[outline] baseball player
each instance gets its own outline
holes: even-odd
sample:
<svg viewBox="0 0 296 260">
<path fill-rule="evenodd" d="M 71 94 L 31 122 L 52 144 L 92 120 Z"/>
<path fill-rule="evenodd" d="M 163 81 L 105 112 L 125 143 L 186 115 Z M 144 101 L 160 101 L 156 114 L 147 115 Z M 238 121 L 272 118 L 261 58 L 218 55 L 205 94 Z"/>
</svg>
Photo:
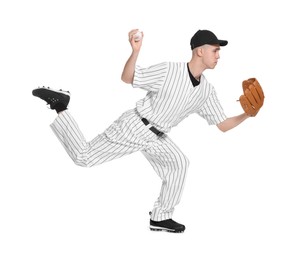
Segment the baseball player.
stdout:
<svg viewBox="0 0 296 260">
<path fill-rule="evenodd" d="M 162 186 L 158 197 L 150 214 L 150 229 L 154 231 L 183 232 L 186 227 L 172 219 L 175 207 L 180 201 L 185 182 L 189 164 L 188 159 L 168 135 L 172 127 L 176 126 L 185 118 L 191 114 L 196 113 L 206 120 L 209 125 L 216 125 L 218 129 L 224 132 L 234 128 L 251 116 L 255 116 L 263 104 L 264 95 L 261 86 L 254 77 L 243 82 L 243 88 L 244 94 L 239 98 L 245 113 L 232 117 L 227 118 L 218 99 L 213 85 L 208 82 L 203 73 L 207 69 L 214 69 L 218 63 L 220 47 L 227 45 L 227 41 L 218 39 L 214 33 L 208 30 L 198 30 L 191 39 L 190 44 L 193 56 L 189 62 L 164 62 L 145 68 L 137 66 L 137 59 L 142 45 L 143 35 L 138 36 L 138 30 L 130 30 L 129 35 L 129 41 L 133 50 L 123 69 L 122 80 L 136 88 L 141 88 L 147 91 L 146 96 L 137 102 L 135 108 L 125 112 L 102 133 L 98 135 L 91 141 L 87 142 L 70 112 L 68 106 L 70 99 L 70 92 L 43 87 L 32 90 L 33 95 L 40 98 L 48 103 L 51 109 L 59 114 L 51 125 L 53 131 L 75 164 L 85 167 L 91 167 L 139 151 L 145 156 L 162 181 Z"/>
</svg>

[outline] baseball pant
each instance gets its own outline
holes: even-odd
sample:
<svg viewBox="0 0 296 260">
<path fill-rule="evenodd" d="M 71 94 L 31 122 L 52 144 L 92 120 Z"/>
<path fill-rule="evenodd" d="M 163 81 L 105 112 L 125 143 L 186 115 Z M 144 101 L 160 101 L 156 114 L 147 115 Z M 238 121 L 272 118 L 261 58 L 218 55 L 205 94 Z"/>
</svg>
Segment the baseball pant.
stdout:
<svg viewBox="0 0 296 260">
<path fill-rule="evenodd" d="M 145 126 L 135 109 L 126 112 L 102 133 L 89 142 L 86 141 L 76 122 L 68 110 L 62 111 L 50 126 L 75 164 L 85 167 L 91 167 L 138 151 L 142 152 L 162 180 L 162 185 L 160 194 L 154 205 L 152 212 L 151 219 L 155 221 L 159 221 L 171 218 L 175 207 L 180 201 L 185 182 L 186 175 L 189 164 L 188 159 L 166 134 L 159 137 L 149 130 L 149 125 Z"/>
</svg>

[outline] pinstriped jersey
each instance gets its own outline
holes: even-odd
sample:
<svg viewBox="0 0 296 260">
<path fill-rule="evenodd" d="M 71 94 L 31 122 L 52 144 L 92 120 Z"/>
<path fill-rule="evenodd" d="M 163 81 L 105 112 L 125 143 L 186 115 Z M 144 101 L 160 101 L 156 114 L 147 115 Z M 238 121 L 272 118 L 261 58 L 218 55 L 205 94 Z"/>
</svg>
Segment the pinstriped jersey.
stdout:
<svg viewBox="0 0 296 260">
<path fill-rule="evenodd" d="M 147 95 L 136 103 L 136 108 L 140 116 L 145 118 L 159 130 L 165 132 L 169 132 L 171 128 L 179 124 L 180 122 L 191 114 L 196 113 L 206 120 L 211 125 L 215 125 L 225 120 L 226 116 L 218 99 L 213 85 L 208 82 L 202 73 L 199 86 L 194 87 L 191 81 L 186 62 L 164 62 L 145 68 L 136 65 L 132 86 L 136 88 L 141 88 L 147 91 Z"/>
</svg>

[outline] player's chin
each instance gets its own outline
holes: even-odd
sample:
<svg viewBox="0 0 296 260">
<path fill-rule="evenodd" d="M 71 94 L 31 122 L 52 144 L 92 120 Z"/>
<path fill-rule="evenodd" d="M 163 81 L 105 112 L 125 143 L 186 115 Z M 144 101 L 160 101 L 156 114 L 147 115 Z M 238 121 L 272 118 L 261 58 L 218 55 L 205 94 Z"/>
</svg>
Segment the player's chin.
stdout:
<svg viewBox="0 0 296 260">
<path fill-rule="evenodd" d="M 208 69 L 214 69 L 215 68 L 217 64 L 212 65 L 208 66 Z"/>
<path fill-rule="evenodd" d="M 217 65 L 217 62 L 213 63 L 210 67 L 210 69 L 214 69 Z"/>
</svg>

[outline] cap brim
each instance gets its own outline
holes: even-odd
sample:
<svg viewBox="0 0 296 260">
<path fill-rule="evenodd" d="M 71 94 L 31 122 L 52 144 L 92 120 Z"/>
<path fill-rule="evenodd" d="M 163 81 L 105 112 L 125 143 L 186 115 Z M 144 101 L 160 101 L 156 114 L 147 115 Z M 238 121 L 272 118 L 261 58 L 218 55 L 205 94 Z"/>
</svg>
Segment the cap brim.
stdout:
<svg viewBox="0 0 296 260">
<path fill-rule="evenodd" d="M 224 40 L 218 40 L 220 46 L 226 46 L 228 43 L 228 41 Z"/>
</svg>

